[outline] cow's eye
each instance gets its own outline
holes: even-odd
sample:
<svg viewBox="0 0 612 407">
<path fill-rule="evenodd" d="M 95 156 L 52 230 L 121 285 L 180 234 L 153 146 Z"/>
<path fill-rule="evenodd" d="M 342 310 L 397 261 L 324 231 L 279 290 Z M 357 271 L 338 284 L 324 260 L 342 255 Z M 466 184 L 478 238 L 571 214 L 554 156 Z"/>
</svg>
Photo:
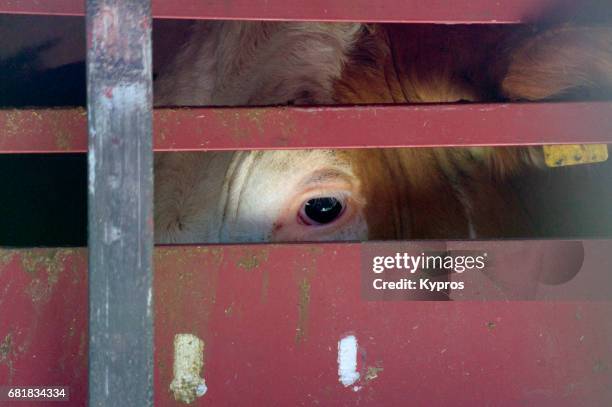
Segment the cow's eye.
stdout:
<svg viewBox="0 0 612 407">
<path fill-rule="evenodd" d="M 305 202 L 299 214 L 300 219 L 307 225 L 322 225 L 331 223 L 342 215 L 345 205 L 340 199 L 332 197 L 320 197 L 311 199 Z"/>
</svg>

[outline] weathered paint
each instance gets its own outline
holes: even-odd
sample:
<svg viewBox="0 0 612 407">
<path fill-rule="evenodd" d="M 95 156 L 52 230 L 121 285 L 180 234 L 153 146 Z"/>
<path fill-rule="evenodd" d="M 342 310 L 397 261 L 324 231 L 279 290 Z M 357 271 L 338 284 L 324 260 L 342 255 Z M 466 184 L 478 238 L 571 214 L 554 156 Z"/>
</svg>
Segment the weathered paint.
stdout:
<svg viewBox="0 0 612 407">
<path fill-rule="evenodd" d="M 322 244 L 318 245 L 293 244 L 289 245 L 252 245 L 158 248 L 156 256 L 156 388 L 167 388 L 173 377 L 168 371 L 173 361 L 160 349 L 172 349 L 175 332 L 191 332 L 206 342 L 206 383 L 210 390 L 195 405 L 238 405 L 247 400 L 254 405 L 372 404 L 399 405 L 405 402 L 407 388 L 415 405 L 466 403 L 475 400 L 491 400 L 495 402 L 569 405 L 583 403 L 597 404 L 612 399 L 606 388 L 612 372 L 600 368 L 612 360 L 608 344 L 612 336 L 612 323 L 607 315 L 612 309 L 609 302 L 572 301 L 512 302 L 367 302 L 360 299 L 360 244 Z M 358 338 L 357 369 L 361 379 L 346 388 L 338 381 L 338 340 L 348 335 Z M 601 263 L 590 255 L 593 250 L 601 255 L 612 247 L 610 241 L 588 246 L 584 275 L 602 275 Z M 266 250 L 267 258 L 248 271 L 240 265 L 246 255 Z M 307 333 L 304 341 L 296 342 L 296 329 L 304 318 L 299 305 L 308 302 Z M 157 405 L 174 405 L 172 393 L 156 392 Z M 261 292 L 267 274 L 267 297 L 263 302 Z M 513 271 L 518 265 L 507 263 L 507 272 Z M 487 328 L 490 321 L 495 323 L 495 329 Z M 272 379 L 275 391 L 269 391 Z"/>
<path fill-rule="evenodd" d="M 570 12 L 575 9 L 576 3 L 562 0 L 502 0 L 493 2 L 485 0 L 471 1 L 432 0 L 425 3 L 418 0 L 379 0 L 375 2 L 367 0 L 311 0 L 307 2 L 296 0 L 211 0 L 204 2 L 197 0 L 183 0 L 179 3 L 166 0 L 152 0 L 154 16 L 160 18 L 284 20 L 353 21 L 474 23 L 514 23 L 533 20 L 551 7 L 562 6 Z M 83 15 L 83 3 L 77 0 L 55 0 L 51 2 L 34 0 L 0 0 L 0 13 L 75 15 Z"/>
<path fill-rule="evenodd" d="M 193 405 L 256 405 L 403 405 L 409 388 L 411 405 L 469 405 L 475 401 L 509 405 L 609 405 L 612 400 L 609 384 L 612 379 L 612 323 L 609 296 L 612 241 L 584 241 L 585 257 L 583 269 L 571 283 L 549 287 L 543 301 L 459 301 L 437 302 L 413 301 L 363 301 L 360 294 L 360 253 L 364 244 L 318 244 L 315 251 L 309 244 L 157 247 L 153 306 L 155 311 L 155 404 L 166 406 L 180 406 L 169 389 L 174 377 L 174 335 L 187 332 L 205 342 L 205 365 L 199 377 L 205 377 L 208 393 L 194 401 Z M 39 249 L 0 251 L 0 383 L 70 385 L 71 405 L 85 405 L 87 384 L 87 295 L 86 250 Z M 338 340 L 352 334 L 357 338 L 357 382 L 346 388 L 340 383 L 338 373 Z M 47 300 L 34 303 L 25 290 L 35 278 L 47 279 L 49 267 L 62 271 Z M 300 319 L 300 284 L 307 275 L 309 287 L 307 340 L 296 343 L 296 328 Z M 498 246 L 516 254 L 504 265 L 506 273 L 513 273 L 525 260 L 518 242 L 495 242 Z M 268 258 L 248 272 L 237 264 L 246 252 L 265 251 Z M 578 292 L 573 300 L 559 300 L 555 292 Z M 596 291 L 609 295 L 588 301 L 583 295 Z M 466 242 L 447 242 L 448 247 L 466 250 Z M 267 274 L 267 299 L 262 302 L 261 291 Z M 471 242 L 471 245 L 493 246 L 491 242 Z"/>
<path fill-rule="evenodd" d="M 152 103 L 151 6 L 149 0 L 87 0 L 86 5 L 87 56 L 88 188 L 89 317 L 89 405 L 93 407 L 117 404 L 145 406 L 153 406 L 153 314 L 152 305 L 153 198 Z"/>
<path fill-rule="evenodd" d="M 578 103 L 478 104 L 336 107 L 302 108 L 297 107 L 156 109 L 154 113 L 154 147 L 156 151 L 334 148 L 514 145 L 612 143 L 612 102 Z M 0 153 L 33 152 L 83 152 L 87 149 L 86 136 L 86 117 L 81 109 L 41 109 L 37 110 L 0 110 Z"/>
<path fill-rule="evenodd" d="M 87 251 L 80 249 L 33 249 L 21 250 L 0 248 L 0 382 L 4 385 L 62 385 L 70 387 L 70 405 L 84 405 L 87 394 Z"/>
<path fill-rule="evenodd" d="M 307 278 L 304 278 L 300 283 L 299 287 L 298 304 L 298 324 L 296 330 L 296 343 L 300 343 L 306 340 L 308 319 L 308 311 L 310 300 L 310 290 L 311 286 Z"/>
<path fill-rule="evenodd" d="M 204 395 L 207 391 L 205 381 L 201 376 L 204 363 L 204 342 L 195 335 L 182 333 L 175 335 L 174 342 L 174 356 L 173 371 L 174 377 L 170 385 L 170 389 L 173 393 L 176 400 L 185 403 L 192 403 L 196 398 Z"/>
<path fill-rule="evenodd" d="M 32 152 L 71 152 L 87 150 L 87 120 L 86 111 L 80 107 L 71 109 L 10 109 L 0 110 L 0 152 L 6 153 L 21 152 L 25 153 Z"/>
<path fill-rule="evenodd" d="M 369 366 L 364 377 L 364 380 L 366 383 L 375 379 L 379 377 L 379 375 L 384 369 L 383 367 L 377 366 Z M 444 354 L 444 351 L 440 352 Z"/>
<path fill-rule="evenodd" d="M 239 258 L 237 262 L 237 266 L 244 269 L 248 271 L 260 267 L 261 264 L 266 262 L 268 255 L 268 251 L 265 249 L 245 249 L 244 254 Z"/>
</svg>

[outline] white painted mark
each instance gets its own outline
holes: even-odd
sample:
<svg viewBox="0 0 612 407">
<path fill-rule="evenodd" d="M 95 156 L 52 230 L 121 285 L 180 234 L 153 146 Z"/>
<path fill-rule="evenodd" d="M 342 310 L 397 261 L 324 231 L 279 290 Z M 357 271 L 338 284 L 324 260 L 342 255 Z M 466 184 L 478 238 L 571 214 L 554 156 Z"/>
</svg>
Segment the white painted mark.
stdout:
<svg viewBox="0 0 612 407">
<path fill-rule="evenodd" d="M 110 244 L 120 240 L 122 236 L 122 234 L 121 229 L 113 225 L 106 224 L 105 226 L 104 233 L 104 242 L 108 244 Z"/>
<path fill-rule="evenodd" d="M 347 335 L 338 342 L 338 371 L 339 381 L 346 387 L 353 385 L 359 379 L 360 375 L 357 371 L 357 338 L 353 335 Z"/>
<path fill-rule="evenodd" d="M 150 316 L 152 313 L 152 289 L 153 288 L 149 287 L 147 295 L 147 316 Z"/>
<path fill-rule="evenodd" d="M 88 188 L 89 194 L 93 195 L 95 192 L 96 165 L 96 158 L 95 149 L 93 148 L 88 151 Z M 95 130 L 90 128 L 90 137 L 93 138 L 95 137 Z"/>
<path fill-rule="evenodd" d="M 170 387 L 176 400 L 185 403 L 190 403 L 194 401 L 196 397 L 202 397 L 207 391 L 207 387 L 204 379 L 200 377 L 201 372 L 203 365 L 204 342 L 196 336 L 191 334 L 176 334 L 174 338 L 174 362 L 173 367 L 174 377 Z"/>
</svg>

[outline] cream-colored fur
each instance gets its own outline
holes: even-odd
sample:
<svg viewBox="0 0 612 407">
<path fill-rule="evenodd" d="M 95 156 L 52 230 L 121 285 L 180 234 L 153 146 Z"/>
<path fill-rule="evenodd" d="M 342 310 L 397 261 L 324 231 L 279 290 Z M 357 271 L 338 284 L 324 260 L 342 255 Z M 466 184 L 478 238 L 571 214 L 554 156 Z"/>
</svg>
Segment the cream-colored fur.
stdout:
<svg viewBox="0 0 612 407">
<path fill-rule="evenodd" d="M 345 173 L 347 179 L 355 179 L 347 160 L 340 159 L 333 151 L 281 151 L 159 155 L 156 159 L 156 242 L 222 242 L 283 240 L 358 239 L 367 237 L 367 227 L 362 214 L 353 211 L 350 225 L 340 223 L 318 228 L 315 236 L 311 228 L 296 224 L 294 212 L 287 214 L 287 207 L 296 212 L 308 196 L 302 196 L 303 190 L 308 189 L 310 198 L 322 193 L 326 185 L 300 185 L 301 181 L 318 171 Z M 268 105 L 294 103 L 332 103 L 333 84 L 340 76 L 348 54 L 361 29 L 361 24 L 335 24 L 288 22 L 278 23 L 256 22 L 197 22 L 192 28 L 191 37 L 168 68 L 162 70 L 155 86 L 155 105 L 185 106 L 190 105 Z M 353 208 L 361 199 L 354 185 L 345 185 L 343 192 Z"/>
<path fill-rule="evenodd" d="M 230 22 L 195 22 L 190 37 L 173 62 L 161 72 L 155 87 L 156 105 L 248 105 L 357 103 L 413 103 L 531 99 L 531 89 L 548 98 L 559 96 L 557 88 L 578 90 L 601 83 L 610 88 L 612 50 L 609 46 L 612 30 L 550 30 L 542 34 L 505 27 L 445 27 L 428 25 L 367 27 L 355 24 Z M 469 149 L 272 151 L 224 153 L 176 153 L 159 155 L 156 160 L 155 227 L 157 243 L 232 242 L 432 238 L 525 237 L 529 232 L 529 221 L 513 191 L 500 181 L 524 167 L 540 163 L 538 150 L 514 148 L 473 148 Z M 340 197 L 347 210 L 332 224 L 315 226 L 302 224 L 297 214 L 308 199 L 327 196 Z M 574 45 L 578 37 L 582 52 L 554 53 L 563 42 Z M 562 68 L 574 57 L 571 72 Z"/>
<path fill-rule="evenodd" d="M 161 73 L 155 88 L 156 105 L 186 106 L 217 105 L 260 105 L 315 102 L 320 103 L 332 103 L 333 81 L 341 75 L 343 65 L 354 42 L 358 37 L 362 25 L 350 23 L 253 22 L 223 21 L 219 22 L 198 22 L 194 24 L 190 40 L 182 47 L 173 63 Z"/>
</svg>

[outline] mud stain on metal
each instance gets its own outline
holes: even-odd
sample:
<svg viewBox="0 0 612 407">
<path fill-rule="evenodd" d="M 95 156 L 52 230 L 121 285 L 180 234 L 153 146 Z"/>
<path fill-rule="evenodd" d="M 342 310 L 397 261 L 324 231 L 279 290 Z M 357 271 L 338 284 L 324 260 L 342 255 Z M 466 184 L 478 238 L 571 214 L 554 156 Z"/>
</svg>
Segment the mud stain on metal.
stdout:
<svg viewBox="0 0 612 407">
<path fill-rule="evenodd" d="M 204 342 L 196 336 L 191 334 L 176 334 L 174 338 L 174 356 L 173 371 L 174 377 L 170 385 L 170 389 L 173 393 L 176 400 L 187 404 L 194 402 L 197 397 L 202 397 L 207 391 L 207 387 L 205 381 L 201 376 L 204 363 Z"/>
<path fill-rule="evenodd" d="M 197 348 L 198 336 L 203 339 L 210 333 L 209 322 L 213 313 L 221 311 L 221 316 L 226 317 L 224 310 L 217 306 L 217 291 L 221 267 L 229 262 L 233 264 L 233 259 L 226 258 L 225 254 L 228 249 L 209 246 L 192 246 L 188 247 L 156 247 L 154 251 L 155 277 L 154 292 L 156 315 L 162 315 L 165 322 L 164 332 L 156 331 L 156 336 L 169 346 L 158 349 L 164 356 L 155 360 L 165 360 L 165 367 L 158 368 L 156 373 L 168 392 L 181 403 L 186 403 L 195 398 L 199 384 L 193 375 L 193 381 L 181 382 L 181 373 L 177 376 L 173 369 L 177 360 L 176 352 L 182 352 L 179 346 L 175 353 L 175 359 L 172 358 L 172 343 L 178 341 L 174 333 L 193 335 L 192 344 Z M 239 309 L 235 304 L 228 312 L 227 318 L 237 318 Z M 200 358 L 198 363 L 204 366 L 203 358 Z M 176 392 L 168 387 L 172 383 Z M 202 341 L 202 350 L 204 350 L 204 341 Z M 200 392 L 204 389 L 200 385 Z M 226 307 L 230 304 L 222 304 Z"/>
<path fill-rule="evenodd" d="M 0 365 L 5 365 L 8 367 L 9 375 L 9 382 L 11 382 L 14 374 L 13 359 L 17 354 L 14 348 L 13 338 L 12 333 L 8 333 L 3 339 L 0 343 Z"/>
<path fill-rule="evenodd" d="M 290 117 L 292 117 L 287 110 L 279 110 L 277 123 L 275 123 L 275 128 L 280 130 L 280 134 L 278 137 L 278 146 L 280 147 L 287 146 L 292 138 L 296 137 L 297 131 L 295 121 Z M 307 145 L 307 139 L 302 131 L 300 135 L 302 144 Z M 302 129 L 305 131 L 307 129 Z"/>
<path fill-rule="evenodd" d="M 385 369 L 379 365 L 377 366 L 369 366 L 364 376 L 364 379 L 366 383 L 375 379 L 378 378 L 379 374 L 380 373 Z"/>
<path fill-rule="evenodd" d="M 215 120 L 220 127 L 224 128 L 231 139 L 235 142 L 241 142 L 243 145 L 245 140 L 259 138 L 265 135 L 268 129 L 271 129 L 278 134 L 273 134 L 274 138 L 270 141 L 272 146 L 282 147 L 287 145 L 294 134 L 296 127 L 293 118 L 294 117 L 287 109 L 275 107 L 276 108 L 247 109 L 249 110 L 231 109 L 227 109 L 213 110 L 215 117 L 210 119 Z"/>
<path fill-rule="evenodd" d="M 264 269 L 262 273 L 262 279 L 261 298 L 261 302 L 265 303 L 267 301 L 269 289 L 269 280 L 270 278 L 268 269 Z"/>
<path fill-rule="evenodd" d="M 207 247 L 157 247 L 154 251 L 155 273 L 155 296 L 156 312 L 163 312 L 167 321 L 170 321 L 167 328 L 172 332 L 180 332 L 187 329 L 206 334 L 208 322 L 212 313 L 215 309 L 219 271 L 224 260 L 224 249 Z M 194 309 L 193 304 L 199 304 Z"/>
<path fill-rule="evenodd" d="M 3 125 L 0 129 L 1 129 L 0 133 L 3 137 L 8 138 L 15 137 L 19 134 L 23 124 L 22 113 L 18 110 L 11 110 L 3 112 L 4 120 Z"/>
<path fill-rule="evenodd" d="M 241 115 L 239 111 L 235 110 L 215 110 L 214 113 L 219 124 L 228 131 L 230 138 L 236 142 L 242 141 L 248 137 L 248 133 L 241 124 Z"/>
<path fill-rule="evenodd" d="M 306 247 L 299 255 L 295 257 L 294 264 L 294 272 L 298 288 L 298 325 L 296 329 L 296 342 L 299 343 L 305 341 L 307 336 L 307 329 L 309 317 L 309 307 L 311 299 L 311 282 L 316 272 L 318 259 L 321 253 L 316 249 Z"/>
<path fill-rule="evenodd" d="M 16 251 L 12 250 L 8 250 L 0 249 L 0 275 L 5 268 L 5 267 L 11 263 L 13 259 L 16 252 Z"/>
<path fill-rule="evenodd" d="M 43 131 L 49 132 L 55 141 L 55 147 L 60 151 L 67 151 L 75 148 L 76 140 L 80 137 L 82 128 L 85 122 L 82 116 L 86 115 L 85 109 L 81 108 L 72 108 L 68 109 L 43 109 L 39 111 L 26 109 L 19 109 L 7 110 L 0 112 L 0 147 L 3 143 L 1 142 L 10 138 L 25 137 L 26 139 L 33 138 L 36 132 Z"/>
<path fill-rule="evenodd" d="M 67 151 L 71 150 L 71 149 L 74 144 L 74 135 L 70 133 L 62 131 L 61 131 L 57 133 L 56 138 L 56 145 L 58 149 L 58 150 Z"/>
<path fill-rule="evenodd" d="M 254 124 L 260 136 L 264 134 L 264 129 L 263 125 L 265 122 L 265 111 L 258 109 L 252 109 L 245 112 L 245 118 L 253 124 Z"/>
<path fill-rule="evenodd" d="M 295 341 L 298 343 L 304 342 L 306 340 L 307 330 L 307 326 L 309 314 L 309 306 L 311 297 L 310 295 L 311 285 L 307 278 L 304 278 L 300 283 L 299 287 L 298 310 L 298 324 L 296 330 L 296 336 Z"/>
<path fill-rule="evenodd" d="M 34 303 L 43 303 L 49 300 L 58 281 L 60 274 L 64 271 L 66 259 L 74 253 L 69 249 L 55 250 L 34 249 L 30 250 L 25 250 L 20 252 L 21 262 L 23 269 L 32 276 L 32 281 L 25 290 Z"/>
<path fill-rule="evenodd" d="M 238 267 L 249 271 L 260 267 L 260 265 L 268 260 L 268 256 L 269 254 L 268 250 L 263 249 L 261 250 L 247 250 L 239 259 L 236 264 Z"/>
</svg>

